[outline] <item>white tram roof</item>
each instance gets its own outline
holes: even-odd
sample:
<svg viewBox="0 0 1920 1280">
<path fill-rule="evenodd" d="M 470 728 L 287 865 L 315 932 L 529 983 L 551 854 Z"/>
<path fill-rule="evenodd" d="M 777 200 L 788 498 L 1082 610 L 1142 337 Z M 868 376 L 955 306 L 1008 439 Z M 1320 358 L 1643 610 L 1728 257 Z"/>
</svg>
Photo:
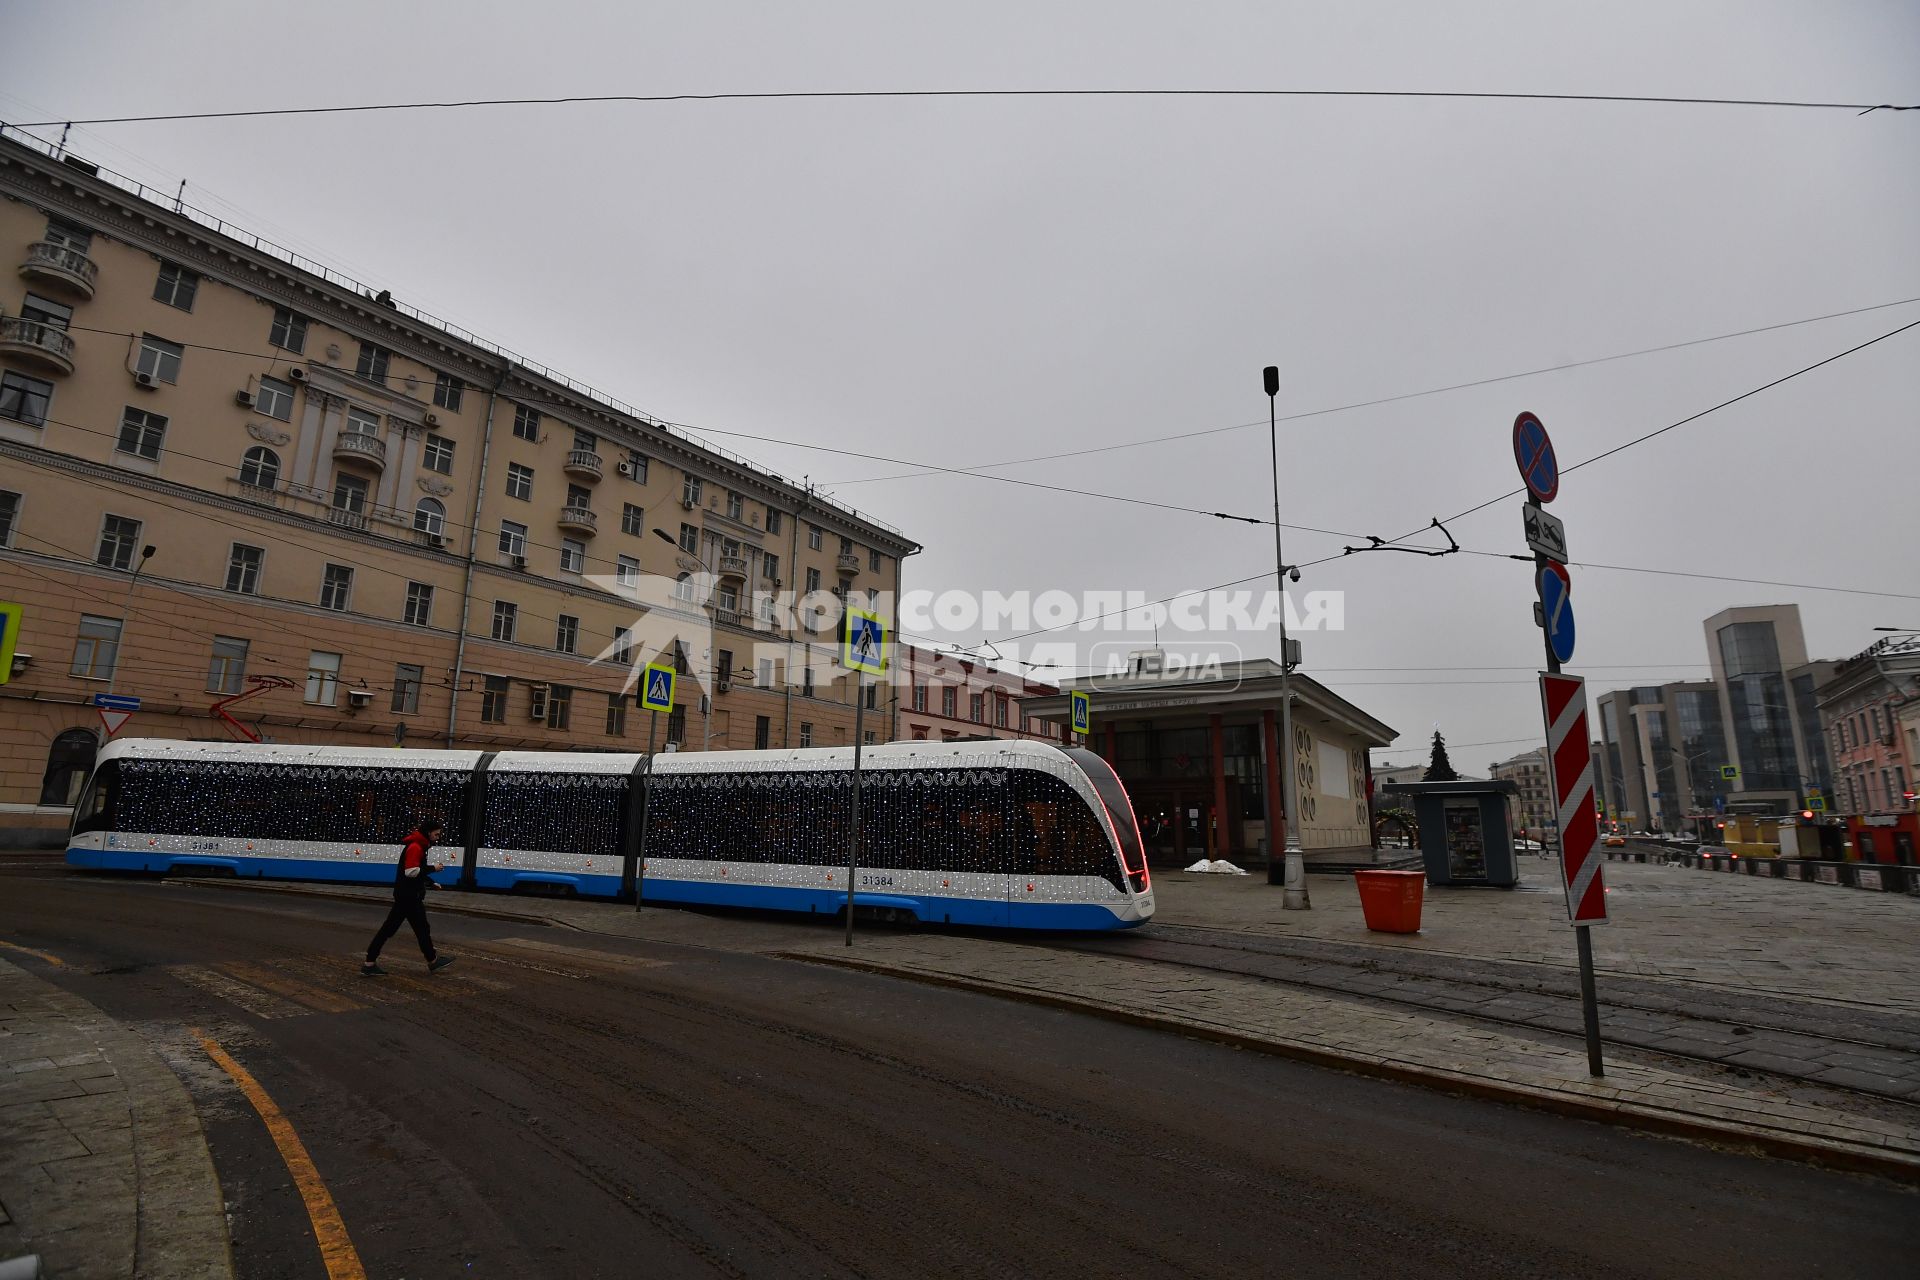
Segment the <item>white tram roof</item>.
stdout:
<svg viewBox="0 0 1920 1280">
<path fill-rule="evenodd" d="M 1023 740 L 979 740 L 967 742 L 907 741 L 862 747 L 861 762 L 862 769 L 1013 767 L 1044 767 L 1061 763 L 1065 759 L 1057 746 Z M 690 773 L 740 771 L 852 770 L 854 751 L 853 746 L 754 751 L 672 752 L 656 756 L 652 768 L 657 773 Z"/>
<path fill-rule="evenodd" d="M 481 753 L 469 750 L 352 747 L 310 744 L 259 744 L 228 742 L 195 742 L 170 739 L 135 739 L 115 739 L 98 754 L 98 762 L 127 757 L 223 763 L 266 763 L 341 766 L 472 770 Z"/>
</svg>

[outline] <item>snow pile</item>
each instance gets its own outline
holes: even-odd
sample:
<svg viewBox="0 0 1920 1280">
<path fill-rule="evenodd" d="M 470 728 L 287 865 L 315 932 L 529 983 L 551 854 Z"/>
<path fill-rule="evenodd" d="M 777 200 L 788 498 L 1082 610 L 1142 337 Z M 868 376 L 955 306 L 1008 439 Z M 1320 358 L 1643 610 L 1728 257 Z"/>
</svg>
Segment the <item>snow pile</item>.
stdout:
<svg viewBox="0 0 1920 1280">
<path fill-rule="evenodd" d="M 1203 859 L 1185 868 L 1186 872 L 1213 873 L 1243 875 L 1250 874 L 1227 860 L 1207 860 Z"/>
</svg>

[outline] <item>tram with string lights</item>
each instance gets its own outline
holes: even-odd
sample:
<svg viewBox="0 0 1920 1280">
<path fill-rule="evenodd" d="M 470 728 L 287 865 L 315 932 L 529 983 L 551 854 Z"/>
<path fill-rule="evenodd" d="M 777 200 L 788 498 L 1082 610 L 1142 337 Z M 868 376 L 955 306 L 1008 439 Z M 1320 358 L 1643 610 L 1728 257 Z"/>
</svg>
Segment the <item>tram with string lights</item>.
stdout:
<svg viewBox="0 0 1920 1280">
<path fill-rule="evenodd" d="M 838 915 L 846 909 L 850 863 L 855 911 L 895 921 L 1044 930 L 1112 930 L 1141 925 L 1154 914 L 1153 889 L 1131 803 L 1111 766 L 1092 751 L 1027 741 L 903 742 L 863 748 L 860 777 L 860 855 L 851 857 L 853 748 L 655 754 L 409 750 L 137 740 L 115 741 L 102 750 L 75 812 L 66 861 L 79 869 L 390 885 L 399 843 L 427 815 L 443 820 L 441 887 Z"/>
</svg>

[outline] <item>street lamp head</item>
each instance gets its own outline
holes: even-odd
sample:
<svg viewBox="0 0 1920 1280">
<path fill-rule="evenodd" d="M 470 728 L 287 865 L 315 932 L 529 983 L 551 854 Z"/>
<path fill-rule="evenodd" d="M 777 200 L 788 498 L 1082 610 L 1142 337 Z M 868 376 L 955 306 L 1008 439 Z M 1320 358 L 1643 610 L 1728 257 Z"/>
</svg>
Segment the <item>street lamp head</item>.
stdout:
<svg viewBox="0 0 1920 1280">
<path fill-rule="evenodd" d="M 141 559 L 143 562 L 154 555 L 156 548 L 152 545 L 144 545 L 141 551 Z"/>
<path fill-rule="evenodd" d="M 678 548 L 678 541 L 671 535 L 662 529 L 655 527 L 652 531 L 654 535 L 660 538 L 669 544 Z"/>
<path fill-rule="evenodd" d="M 1271 398 L 1277 395 L 1280 383 L 1280 372 L 1278 366 L 1266 366 L 1263 371 L 1263 376 L 1265 393 Z"/>
</svg>

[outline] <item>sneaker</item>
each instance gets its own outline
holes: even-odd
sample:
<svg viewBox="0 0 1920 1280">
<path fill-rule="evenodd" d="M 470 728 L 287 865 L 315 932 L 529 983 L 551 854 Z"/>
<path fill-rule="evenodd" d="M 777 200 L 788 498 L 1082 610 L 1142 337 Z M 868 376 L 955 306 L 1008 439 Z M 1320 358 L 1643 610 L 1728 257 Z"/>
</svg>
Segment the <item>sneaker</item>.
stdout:
<svg viewBox="0 0 1920 1280">
<path fill-rule="evenodd" d="M 386 976 L 388 972 L 375 962 L 364 962 L 361 968 L 362 976 L 371 977 Z"/>
<path fill-rule="evenodd" d="M 454 957 L 441 955 L 429 963 L 429 973 L 438 972 L 454 963 Z"/>
</svg>

